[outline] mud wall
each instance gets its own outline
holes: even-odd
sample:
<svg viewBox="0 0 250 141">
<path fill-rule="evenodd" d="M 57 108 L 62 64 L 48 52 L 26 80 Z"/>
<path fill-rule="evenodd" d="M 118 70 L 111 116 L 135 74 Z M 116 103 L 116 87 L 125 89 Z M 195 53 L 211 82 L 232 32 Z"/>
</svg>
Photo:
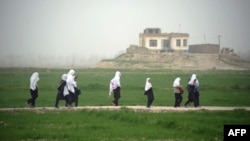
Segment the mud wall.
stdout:
<svg viewBox="0 0 250 141">
<path fill-rule="evenodd" d="M 189 53 L 202 53 L 215 54 L 219 54 L 220 52 L 220 48 L 218 44 L 198 44 L 196 45 L 189 45 Z"/>
</svg>

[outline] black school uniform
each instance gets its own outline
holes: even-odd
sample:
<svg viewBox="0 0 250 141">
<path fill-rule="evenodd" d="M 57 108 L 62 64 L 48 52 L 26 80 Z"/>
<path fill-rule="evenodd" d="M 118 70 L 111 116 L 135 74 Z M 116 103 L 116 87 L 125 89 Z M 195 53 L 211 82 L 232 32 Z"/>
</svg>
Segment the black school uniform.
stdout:
<svg viewBox="0 0 250 141">
<path fill-rule="evenodd" d="M 67 105 L 67 101 L 64 95 L 63 95 L 65 84 L 66 86 L 66 81 L 62 80 L 60 84 L 57 89 L 58 90 L 56 98 L 55 107 L 57 107 L 58 109 L 59 100 L 65 100 L 65 101 Z"/>
<path fill-rule="evenodd" d="M 149 109 L 152 104 L 154 100 L 154 96 L 153 89 L 152 87 L 143 93 L 146 95 L 147 95 L 147 106 Z"/>
</svg>

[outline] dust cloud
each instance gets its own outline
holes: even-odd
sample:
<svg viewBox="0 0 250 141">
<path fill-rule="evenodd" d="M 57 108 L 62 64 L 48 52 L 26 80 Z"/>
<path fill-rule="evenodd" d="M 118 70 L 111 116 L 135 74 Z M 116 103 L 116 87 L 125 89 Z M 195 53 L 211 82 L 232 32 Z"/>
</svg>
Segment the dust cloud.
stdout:
<svg viewBox="0 0 250 141">
<path fill-rule="evenodd" d="M 205 43 L 218 44 L 218 36 L 221 35 L 221 48 L 226 47 L 234 49 L 235 53 L 245 59 L 250 60 L 250 44 L 249 40 L 250 34 L 250 0 L 191 0 L 187 1 L 179 0 L 106 0 L 105 1 L 99 0 L 75 0 L 71 1 L 67 0 L 38 0 L 34 1 L 30 0 L 0 0 L 0 67 L 90 67 L 96 63 L 103 59 L 110 59 L 125 51 L 131 44 L 138 45 L 139 41 L 138 35 L 146 28 L 156 27 L 167 33 L 174 32 L 190 33 L 188 44 L 201 44 Z"/>
</svg>

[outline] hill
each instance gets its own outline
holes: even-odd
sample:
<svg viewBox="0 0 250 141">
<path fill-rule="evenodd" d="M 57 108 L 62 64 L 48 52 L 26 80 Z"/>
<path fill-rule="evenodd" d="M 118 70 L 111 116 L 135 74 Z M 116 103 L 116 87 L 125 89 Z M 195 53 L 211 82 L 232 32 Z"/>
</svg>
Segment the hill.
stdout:
<svg viewBox="0 0 250 141">
<path fill-rule="evenodd" d="M 166 52 L 162 53 L 129 53 L 123 54 L 113 59 L 107 60 L 103 60 L 95 65 L 94 67 L 97 68 L 152 68 L 161 68 L 172 69 L 193 70 L 210 70 L 214 69 L 235 70 L 249 70 L 250 68 L 250 62 L 245 61 L 241 59 L 236 55 L 232 55 L 210 54 L 189 54 L 173 53 Z"/>
</svg>

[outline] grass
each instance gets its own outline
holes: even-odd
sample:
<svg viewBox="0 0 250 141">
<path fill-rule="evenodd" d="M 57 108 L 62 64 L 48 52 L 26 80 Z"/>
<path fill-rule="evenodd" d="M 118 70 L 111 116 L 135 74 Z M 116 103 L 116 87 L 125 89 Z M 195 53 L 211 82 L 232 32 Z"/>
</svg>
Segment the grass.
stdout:
<svg viewBox="0 0 250 141">
<path fill-rule="evenodd" d="M 122 84 L 120 104 L 121 106 L 132 105 L 146 105 L 146 98 L 144 95 L 144 89 L 146 78 L 149 77 L 152 79 L 152 83 L 155 95 L 155 100 L 152 106 L 172 106 L 174 102 L 174 97 L 172 85 L 173 81 L 177 76 L 181 77 L 181 82 L 184 87 L 186 87 L 187 81 L 192 73 L 196 73 L 200 83 L 200 103 L 204 106 L 210 106 L 214 105 L 219 106 L 250 106 L 249 100 L 250 98 L 249 92 L 250 88 L 250 71 L 223 71 L 219 70 L 215 71 L 193 71 L 159 70 L 148 70 L 126 69 L 122 69 L 121 85 Z M 0 107 L 25 107 L 25 101 L 30 97 L 29 88 L 29 77 L 34 71 L 38 71 L 40 75 L 40 80 L 38 83 L 39 91 L 39 95 L 36 102 L 36 106 L 40 107 L 43 106 L 54 106 L 57 90 L 56 88 L 61 78 L 61 74 L 69 72 L 65 69 L 39 69 L 25 68 L 21 69 L 9 68 L 2 68 L 0 71 L 0 95 L 2 98 L 0 103 Z M 78 78 L 78 87 L 81 89 L 82 93 L 79 98 L 79 106 L 102 105 L 111 105 L 112 97 L 108 97 L 109 85 L 109 80 L 113 77 L 116 70 L 112 69 L 80 69 L 76 71 Z M 183 105 L 187 98 L 187 91 L 185 90 L 183 97 Z M 60 106 L 64 106 L 64 102 L 60 102 Z"/>
<path fill-rule="evenodd" d="M 188 140 L 192 141 L 209 140 L 223 140 L 223 128 L 224 124 L 245 124 L 250 122 L 250 112 L 242 110 L 229 111 L 225 112 L 221 111 L 215 112 L 205 111 L 173 112 L 158 113 L 136 112 L 127 109 L 123 109 L 118 111 L 108 111 L 104 110 L 98 111 L 91 110 L 71 111 L 28 111 L 24 112 L 22 111 L 0 112 L 0 132 L 1 140 L 88 140 L 105 140 L 103 141 L 116 140 Z"/>
<path fill-rule="evenodd" d="M 116 111 L 111 111 L 103 110 L 99 111 L 91 110 L 58 110 L 48 111 L 44 110 L 32 111 L 0 111 L 0 140 L 64 140 L 68 141 L 75 140 L 101 140 L 105 141 L 116 140 L 166 140 L 179 141 L 183 140 L 194 141 L 200 141 L 223 140 L 223 125 L 228 124 L 250 124 L 250 112 L 242 110 L 226 111 L 207 111 L 203 110 L 199 111 L 173 112 L 156 113 L 144 112 L 136 112 L 123 108 L 122 110 Z M 132 105 L 146 105 L 146 97 L 143 95 L 145 82 L 147 77 L 151 77 L 155 95 L 155 100 L 152 106 L 173 106 L 174 100 L 172 85 L 174 79 L 178 76 L 183 80 L 181 82 L 184 87 L 192 73 L 196 73 L 201 85 L 200 100 L 201 106 L 250 106 L 249 100 L 250 80 L 250 71 L 228 71 L 224 70 L 206 71 L 191 71 L 169 70 L 151 69 L 153 70 L 127 69 L 120 69 L 122 74 L 121 81 L 122 88 L 121 92 L 122 96 L 119 102 L 121 106 Z M 40 75 L 39 88 L 39 95 L 35 105 L 39 107 L 48 106 L 54 106 L 56 94 L 56 88 L 63 73 L 67 73 L 69 69 L 47 69 L 25 68 L 0 68 L 0 97 L 0 108 L 11 107 L 25 107 L 25 101 L 30 97 L 29 90 L 29 77 L 34 71 L 38 71 Z M 78 76 L 78 86 L 82 92 L 79 98 L 79 106 L 104 105 L 111 105 L 112 97 L 108 97 L 109 81 L 114 75 L 116 70 L 112 69 L 75 69 Z M 187 99 L 187 93 L 185 90 L 182 105 Z M 60 106 L 64 106 L 64 101 L 60 101 Z"/>
</svg>

